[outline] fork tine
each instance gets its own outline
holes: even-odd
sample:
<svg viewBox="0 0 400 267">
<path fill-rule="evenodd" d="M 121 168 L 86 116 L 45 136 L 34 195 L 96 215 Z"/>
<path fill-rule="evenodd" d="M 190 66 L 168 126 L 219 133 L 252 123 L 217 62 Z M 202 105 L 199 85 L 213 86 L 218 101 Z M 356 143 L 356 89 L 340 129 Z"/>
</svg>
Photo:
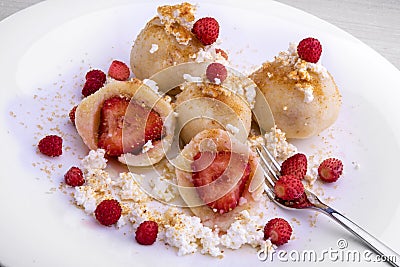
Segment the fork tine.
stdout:
<svg viewBox="0 0 400 267">
<path fill-rule="evenodd" d="M 271 165 L 265 157 L 259 148 L 256 148 L 256 150 L 258 153 L 262 161 L 267 168 L 269 172 L 272 175 L 270 175 L 266 172 L 264 168 L 262 168 L 265 176 L 273 186 L 275 183 L 279 178 L 278 174 L 273 169 Z"/>
<path fill-rule="evenodd" d="M 261 169 L 263 173 L 265 178 L 266 178 L 265 182 L 267 183 L 266 186 L 268 186 L 270 188 L 274 188 L 275 182 L 275 180 L 271 178 L 270 174 L 262 167 L 261 168 Z"/>
<path fill-rule="evenodd" d="M 276 172 L 280 172 L 280 165 L 276 160 L 275 158 L 263 143 L 261 146 L 266 154 L 267 154 L 270 160 L 274 166 L 276 170 Z"/>
</svg>

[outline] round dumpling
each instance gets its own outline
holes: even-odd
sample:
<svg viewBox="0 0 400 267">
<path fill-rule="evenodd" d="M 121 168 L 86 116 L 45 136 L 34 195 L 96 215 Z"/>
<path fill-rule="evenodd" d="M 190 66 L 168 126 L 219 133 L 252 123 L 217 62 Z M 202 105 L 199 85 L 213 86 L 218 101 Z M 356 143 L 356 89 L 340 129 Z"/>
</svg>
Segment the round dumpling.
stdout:
<svg viewBox="0 0 400 267">
<path fill-rule="evenodd" d="M 217 129 L 203 131 L 197 134 L 183 149 L 178 157 L 173 162 L 176 168 L 177 181 L 179 186 L 179 191 L 183 199 L 194 214 L 199 217 L 204 225 L 212 228 L 217 227 L 222 231 L 226 231 L 234 221 L 241 211 L 247 210 L 259 200 L 264 188 L 264 177 L 261 168 L 258 164 L 257 158 L 247 145 L 239 141 L 226 131 Z"/>
<path fill-rule="evenodd" d="M 207 129 L 225 129 L 229 131 L 238 139 L 243 142 L 247 139 L 251 126 L 252 113 L 249 104 L 241 97 L 217 84 L 202 82 L 197 83 L 185 83 L 181 86 L 182 92 L 176 96 L 175 109 L 178 114 L 177 122 L 180 128 L 180 137 L 186 145 L 197 133 Z"/>
<path fill-rule="evenodd" d="M 175 127 L 175 119 L 171 105 L 151 89 L 143 84 L 140 80 L 134 79 L 131 81 L 114 81 L 106 85 L 98 91 L 82 100 L 76 109 L 75 118 L 75 122 L 76 128 L 84 143 L 91 149 L 104 148 L 107 156 L 118 157 L 119 161 L 125 164 L 133 166 L 149 166 L 159 162 L 170 148 L 173 140 Z"/>
<path fill-rule="evenodd" d="M 273 114 L 277 127 L 286 133 L 287 138 L 306 138 L 314 136 L 318 134 L 333 124 L 337 120 L 341 105 L 341 96 L 334 80 L 330 73 L 320 64 L 310 63 L 303 60 L 298 57 L 295 45 L 292 45 L 287 52 L 282 52 L 276 57 L 274 61 L 265 63 L 249 77 L 254 81 L 266 97 Z"/>
<path fill-rule="evenodd" d="M 204 46 L 191 32 L 191 28 L 194 21 L 194 13 L 195 7 L 187 2 L 182 4 L 171 6 L 160 6 L 158 9 L 159 16 L 155 17 L 149 21 L 139 34 L 136 39 L 131 50 L 130 61 L 131 68 L 136 77 L 142 80 L 148 78 L 159 71 L 171 66 L 186 62 L 194 62 L 196 55 Z"/>
</svg>

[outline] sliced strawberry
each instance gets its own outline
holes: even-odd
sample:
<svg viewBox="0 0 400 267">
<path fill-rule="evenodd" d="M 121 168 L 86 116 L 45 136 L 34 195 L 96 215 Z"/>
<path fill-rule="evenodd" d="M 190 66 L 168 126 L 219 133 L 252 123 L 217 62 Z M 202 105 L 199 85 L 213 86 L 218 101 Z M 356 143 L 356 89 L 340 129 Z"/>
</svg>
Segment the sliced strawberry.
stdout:
<svg viewBox="0 0 400 267">
<path fill-rule="evenodd" d="M 303 154 L 301 153 L 297 153 L 284 161 L 281 166 L 281 175 L 293 175 L 297 177 L 298 179 L 302 180 L 306 174 L 307 170 L 307 157 Z"/>
<path fill-rule="evenodd" d="M 105 149 L 108 155 L 113 156 L 118 156 L 124 153 L 139 153 L 141 149 L 147 140 L 156 140 L 154 139 L 145 139 L 145 131 L 154 133 L 158 132 L 159 124 L 158 120 L 153 118 L 159 116 L 156 112 L 152 110 L 126 98 L 117 96 L 104 101 L 101 111 L 98 145 L 101 148 Z M 156 130 L 152 129 L 155 124 Z M 162 119 L 161 121 L 161 130 L 162 128 Z M 149 116 L 150 120 L 146 120 Z M 147 136 L 153 137 L 155 134 L 151 136 Z"/>
<path fill-rule="evenodd" d="M 154 141 L 155 140 L 160 140 L 162 136 L 163 127 L 163 123 L 162 119 L 158 113 L 153 110 L 149 113 L 147 120 L 145 130 L 145 142 L 146 142 L 150 140 Z"/>
<path fill-rule="evenodd" d="M 250 164 L 239 154 L 226 151 L 216 152 L 200 152 L 194 157 L 194 161 L 192 164 L 193 173 L 192 178 L 193 183 L 201 199 L 210 207 L 217 212 L 222 214 L 230 211 L 236 207 L 239 203 L 239 200 L 244 191 L 246 182 L 247 182 L 250 176 Z M 235 177 L 231 174 L 242 174 L 242 177 Z"/>
</svg>

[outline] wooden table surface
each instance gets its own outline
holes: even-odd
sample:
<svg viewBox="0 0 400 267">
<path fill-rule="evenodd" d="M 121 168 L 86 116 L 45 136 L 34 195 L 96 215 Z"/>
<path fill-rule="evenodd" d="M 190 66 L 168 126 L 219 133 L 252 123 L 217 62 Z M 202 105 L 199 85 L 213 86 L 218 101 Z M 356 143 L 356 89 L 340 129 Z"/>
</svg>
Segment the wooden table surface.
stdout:
<svg viewBox="0 0 400 267">
<path fill-rule="evenodd" d="M 331 23 L 346 31 L 362 41 L 371 47 L 383 56 L 400 70 L 400 0 L 347 0 L 343 1 L 331 0 L 278 0 L 278 1 L 305 11 Z M 5 18 L 20 10 L 42 1 L 43 0 L 0 0 L 0 20 Z"/>
</svg>

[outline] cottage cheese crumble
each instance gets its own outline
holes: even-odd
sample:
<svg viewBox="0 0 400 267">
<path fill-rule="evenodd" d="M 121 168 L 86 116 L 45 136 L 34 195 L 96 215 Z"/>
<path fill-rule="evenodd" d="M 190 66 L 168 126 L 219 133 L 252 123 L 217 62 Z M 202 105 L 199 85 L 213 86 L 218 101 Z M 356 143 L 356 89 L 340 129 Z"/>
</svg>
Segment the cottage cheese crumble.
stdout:
<svg viewBox="0 0 400 267">
<path fill-rule="evenodd" d="M 199 83 L 203 82 L 203 79 L 200 77 L 192 76 L 189 74 L 185 74 L 187 73 L 183 74 L 183 78 L 188 82 L 192 82 Z"/>
<path fill-rule="evenodd" d="M 254 247 L 260 246 L 264 238 L 263 225 L 257 221 L 261 221 L 259 216 L 251 216 L 247 210 L 243 210 L 240 214 L 236 221 L 232 224 L 225 235 L 221 236 L 221 244 L 228 248 L 235 249 L 239 249 L 243 244 L 248 244 Z"/>
<path fill-rule="evenodd" d="M 87 156 L 82 160 L 82 164 L 84 168 L 87 172 L 91 172 L 93 170 L 101 169 L 101 170 L 106 168 L 107 164 L 107 159 L 105 159 L 105 150 L 103 149 L 98 149 L 96 150 L 91 150 Z"/>
<path fill-rule="evenodd" d="M 152 54 L 154 54 L 157 50 L 158 52 L 158 48 L 159 48 L 157 44 L 152 44 L 152 46 L 150 50 L 148 51 Z"/>
<path fill-rule="evenodd" d="M 200 49 L 197 53 L 191 56 L 191 58 L 195 59 L 195 62 L 199 63 L 208 62 L 216 62 L 222 64 L 226 66 L 230 66 L 229 65 L 228 59 L 227 61 L 225 57 L 223 57 L 221 53 L 218 53 L 216 49 L 217 49 L 220 44 L 221 43 L 217 41 L 216 43 L 212 44 Z"/>
<path fill-rule="evenodd" d="M 314 88 L 312 84 L 312 75 L 320 75 L 324 78 L 328 78 L 329 76 L 328 72 L 325 67 L 322 66 L 320 62 L 315 63 L 311 63 L 301 59 L 297 53 L 297 43 L 290 43 L 288 51 L 283 51 L 279 53 L 279 55 L 275 57 L 274 63 L 281 66 L 286 67 L 290 67 L 291 71 L 286 75 L 288 79 L 296 81 L 295 89 L 302 91 L 304 94 L 304 103 L 311 103 L 314 98 L 313 94 Z M 269 76 L 273 77 L 274 75 L 272 72 Z"/>
<path fill-rule="evenodd" d="M 253 216 L 246 210 L 241 212 L 236 220 L 222 236 L 218 229 L 212 229 L 203 225 L 199 217 L 187 215 L 184 208 L 166 206 L 155 200 L 170 201 L 179 195 L 177 188 L 173 186 L 176 181 L 176 176 L 174 166 L 166 160 L 160 163 L 161 171 L 158 177 L 148 177 L 130 172 L 123 172 L 113 179 L 106 169 L 106 162 L 104 150 L 99 149 L 90 151 L 88 155 L 81 161 L 85 168 L 85 185 L 75 188 L 74 198 L 77 205 L 83 207 L 86 213 L 92 215 L 98 203 L 105 199 L 115 198 L 119 201 L 123 210 L 122 215 L 116 225 L 117 228 L 128 227 L 137 228 L 140 223 L 146 220 L 155 220 L 160 226 L 159 239 L 169 245 L 177 248 L 180 256 L 194 253 L 198 251 L 202 254 L 208 254 L 214 257 L 223 257 L 223 248 L 238 249 L 244 245 L 263 248 L 269 242 L 263 240 L 263 212 L 255 211 Z M 143 182 L 147 182 L 151 189 L 150 196 L 142 189 Z M 245 204 L 245 200 L 241 199 L 241 205 Z M 266 206 L 260 209 L 266 210 Z"/>
<path fill-rule="evenodd" d="M 161 22 L 164 26 L 166 32 L 175 36 L 175 37 L 179 44 L 187 45 L 192 38 L 192 35 L 190 31 L 194 23 L 195 16 L 196 6 L 190 4 L 185 2 L 185 3 L 180 4 L 172 6 L 167 5 L 158 7 L 157 12 Z"/>
<path fill-rule="evenodd" d="M 152 140 L 148 140 L 144 145 L 142 149 L 142 153 L 147 153 L 150 149 L 154 148 L 154 146 L 152 142 Z"/>
<path fill-rule="evenodd" d="M 154 80 L 148 79 L 144 79 L 143 81 L 143 85 L 144 84 L 151 88 L 154 92 L 159 93 L 159 88 L 157 84 Z"/>
<path fill-rule="evenodd" d="M 265 134 L 265 139 L 268 150 L 272 153 L 274 157 L 280 160 L 284 160 L 297 152 L 297 148 L 291 144 L 287 142 L 286 138 L 286 134 L 279 129 L 275 125 L 271 130 L 271 131 Z"/>
</svg>

